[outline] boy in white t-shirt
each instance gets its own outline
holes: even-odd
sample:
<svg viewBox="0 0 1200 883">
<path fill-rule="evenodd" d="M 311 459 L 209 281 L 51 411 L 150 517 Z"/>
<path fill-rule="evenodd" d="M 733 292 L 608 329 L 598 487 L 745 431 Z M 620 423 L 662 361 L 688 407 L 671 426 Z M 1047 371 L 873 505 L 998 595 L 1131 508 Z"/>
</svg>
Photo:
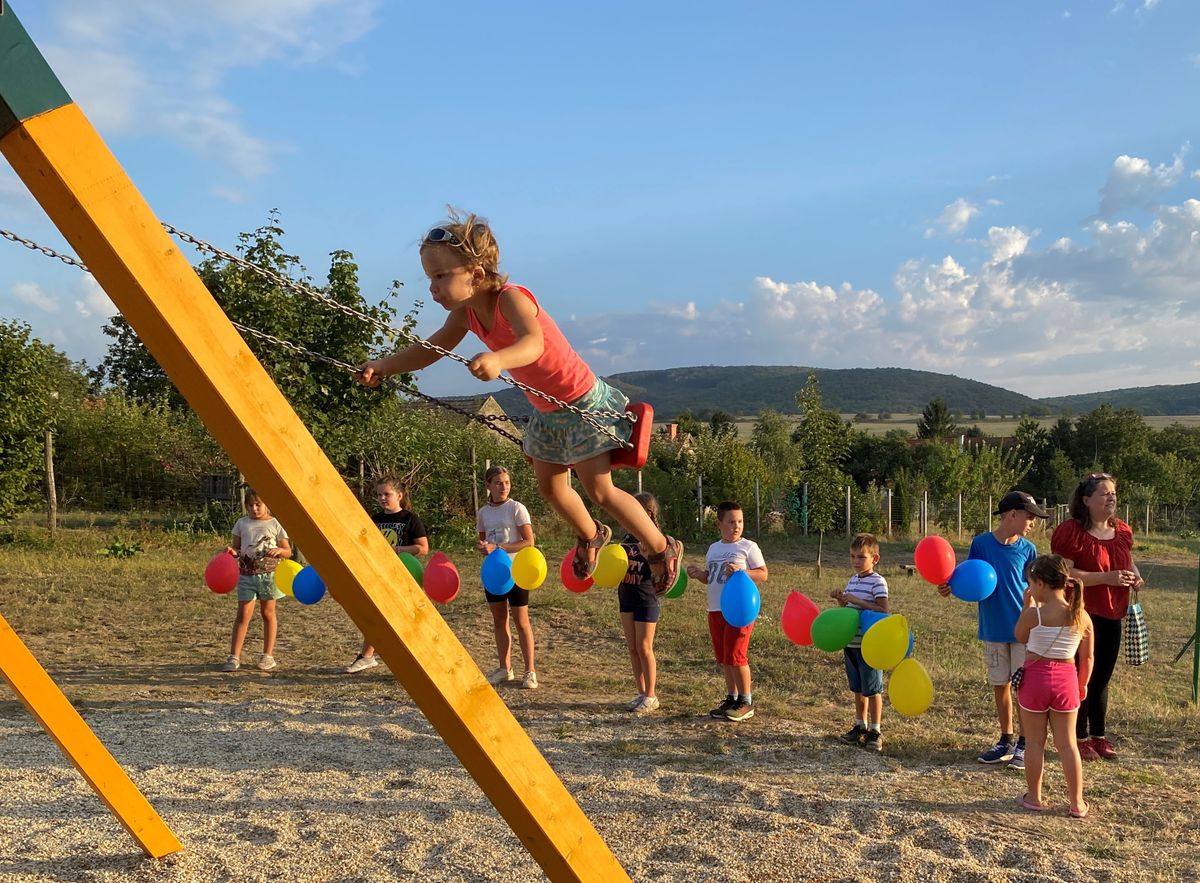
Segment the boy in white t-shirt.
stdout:
<svg viewBox="0 0 1200 883">
<path fill-rule="evenodd" d="M 736 570 L 744 570 L 753 581 L 760 583 L 767 581 L 768 569 L 757 543 L 743 537 L 744 519 L 740 503 L 725 501 L 717 506 L 717 520 L 722 538 L 710 546 L 706 555 L 706 567 L 688 566 L 688 576 L 707 585 L 708 623 L 715 659 L 723 666 L 727 695 L 721 703 L 709 712 L 711 717 L 743 722 L 754 715 L 751 672 L 748 660 L 748 645 L 753 626 L 735 627 L 728 623 L 721 612 L 720 600 L 726 581 Z"/>
</svg>

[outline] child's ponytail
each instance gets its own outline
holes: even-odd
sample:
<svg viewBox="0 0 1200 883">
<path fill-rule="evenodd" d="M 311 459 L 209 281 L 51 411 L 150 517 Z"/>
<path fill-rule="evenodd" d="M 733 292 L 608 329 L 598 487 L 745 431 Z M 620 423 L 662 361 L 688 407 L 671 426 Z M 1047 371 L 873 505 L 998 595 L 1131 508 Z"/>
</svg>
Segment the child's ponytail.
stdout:
<svg viewBox="0 0 1200 883">
<path fill-rule="evenodd" d="M 1084 589 L 1082 581 L 1073 577 L 1068 577 L 1066 581 L 1066 588 L 1070 593 L 1069 608 L 1072 628 L 1078 630 L 1083 616 L 1083 599 Z"/>
</svg>

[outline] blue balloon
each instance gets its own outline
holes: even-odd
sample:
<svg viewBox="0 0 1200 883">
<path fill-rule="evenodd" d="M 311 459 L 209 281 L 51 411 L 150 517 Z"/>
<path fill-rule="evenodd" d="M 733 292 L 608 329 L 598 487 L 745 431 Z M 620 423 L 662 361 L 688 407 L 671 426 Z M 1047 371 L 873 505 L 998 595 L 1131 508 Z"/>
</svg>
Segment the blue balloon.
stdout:
<svg viewBox="0 0 1200 883">
<path fill-rule="evenodd" d="M 860 633 L 864 635 L 871 627 L 889 616 L 889 614 L 877 611 L 862 609 L 860 612 Z"/>
<path fill-rule="evenodd" d="M 727 580 L 720 596 L 720 607 L 722 615 L 731 626 L 738 628 L 750 625 L 758 616 L 761 604 L 761 596 L 753 581 L 745 571 L 740 570 L 734 572 Z"/>
<path fill-rule="evenodd" d="M 977 559 L 968 559 L 957 566 L 948 580 L 953 595 L 962 600 L 970 602 L 977 602 L 991 595 L 997 584 L 997 575 L 992 565 L 985 561 Z"/>
<path fill-rule="evenodd" d="M 911 657 L 914 649 L 914 633 L 910 628 L 909 639 L 909 643 L 905 658 Z"/>
<path fill-rule="evenodd" d="M 481 568 L 481 580 L 485 589 L 493 595 L 504 595 L 511 591 L 514 585 L 512 574 L 512 559 L 506 551 L 500 548 L 496 548 L 484 558 Z"/>
<path fill-rule="evenodd" d="M 302 604 L 309 605 L 315 604 L 324 596 L 326 589 L 324 582 L 312 566 L 304 566 L 296 575 L 292 583 L 293 594 L 296 600 Z"/>
</svg>

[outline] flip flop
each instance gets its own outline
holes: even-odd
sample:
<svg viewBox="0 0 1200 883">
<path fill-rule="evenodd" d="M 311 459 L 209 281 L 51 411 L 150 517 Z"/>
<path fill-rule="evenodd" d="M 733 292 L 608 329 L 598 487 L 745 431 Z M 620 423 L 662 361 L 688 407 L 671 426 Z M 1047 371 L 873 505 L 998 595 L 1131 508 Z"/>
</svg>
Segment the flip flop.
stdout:
<svg viewBox="0 0 1200 883">
<path fill-rule="evenodd" d="M 1016 802 L 1021 808 L 1028 811 L 1037 812 L 1043 812 L 1049 809 L 1045 804 L 1035 804 L 1028 801 L 1028 795 L 1026 791 Z"/>
<path fill-rule="evenodd" d="M 1081 820 L 1087 817 L 1090 810 L 1090 805 L 1086 805 L 1079 811 L 1072 809 L 1068 812 L 1071 818 Z"/>
</svg>

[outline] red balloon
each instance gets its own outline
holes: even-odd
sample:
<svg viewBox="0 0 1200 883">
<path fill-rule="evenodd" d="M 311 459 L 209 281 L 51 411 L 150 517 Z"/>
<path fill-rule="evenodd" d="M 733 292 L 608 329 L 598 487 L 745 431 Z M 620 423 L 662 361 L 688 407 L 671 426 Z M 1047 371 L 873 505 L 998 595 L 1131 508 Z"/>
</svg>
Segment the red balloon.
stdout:
<svg viewBox="0 0 1200 883">
<path fill-rule="evenodd" d="M 565 588 L 574 593 L 584 593 L 593 585 L 593 579 L 590 575 L 583 580 L 576 579 L 573 570 L 573 563 L 575 552 L 573 546 L 567 553 L 560 567 L 560 577 Z"/>
<path fill-rule="evenodd" d="M 456 567 L 445 555 L 439 552 L 434 555 L 425 569 L 422 585 L 428 597 L 437 603 L 442 604 L 449 603 L 455 599 L 459 591 L 461 583 L 460 577 Z"/>
<path fill-rule="evenodd" d="M 811 631 L 813 622 L 821 611 L 814 602 L 801 592 L 792 591 L 786 600 L 783 609 L 781 619 L 781 625 L 785 634 L 793 643 L 803 646 L 812 645 L 812 638 Z"/>
<path fill-rule="evenodd" d="M 956 566 L 956 557 L 953 547 L 944 537 L 931 535 L 923 538 L 917 545 L 914 552 L 914 564 L 919 574 L 929 583 L 939 586 L 947 583 Z"/>
<path fill-rule="evenodd" d="M 237 559 L 228 553 L 223 551 L 212 558 L 208 563 L 204 572 L 204 579 L 206 584 L 214 593 L 223 594 L 228 593 L 235 588 L 239 577 L 239 569 Z"/>
</svg>

